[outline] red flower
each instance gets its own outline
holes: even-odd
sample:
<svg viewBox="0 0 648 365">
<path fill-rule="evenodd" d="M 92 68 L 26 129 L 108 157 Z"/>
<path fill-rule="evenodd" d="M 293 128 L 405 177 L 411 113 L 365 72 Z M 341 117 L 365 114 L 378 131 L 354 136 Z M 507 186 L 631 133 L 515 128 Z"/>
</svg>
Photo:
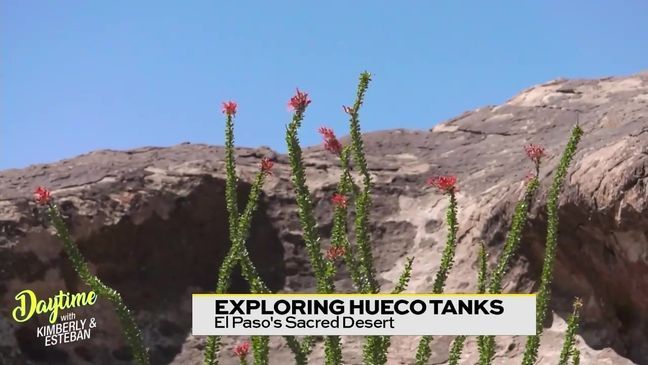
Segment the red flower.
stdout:
<svg viewBox="0 0 648 365">
<path fill-rule="evenodd" d="M 340 257 L 344 256 L 346 252 L 344 247 L 338 246 L 330 246 L 326 253 L 326 258 L 331 261 L 333 261 L 339 257 Z"/>
<path fill-rule="evenodd" d="M 326 139 L 336 138 L 336 137 L 333 130 L 327 127 L 321 126 L 318 130 L 319 133 Z"/>
<path fill-rule="evenodd" d="M 263 157 L 261 161 L 261 171 L 266 174 L 269 175 L 273 174 L 272 173 L 271 170 L 274 164 L 275 163 L 268 158 L 269 157 Z"/>
<path fill-rule="evenodd" d="M 223 113 L 229 116 L 233 116 L 236 114 L 237 108 L 237 103 L 233 101 L 223 102 Z"/>
<path fill-rule="evenodd" d="M 296 89 L 296 94 L 292 97 L 291 98 L 288 104 L 290 108 L 296 112 L 303 112 L 310 103 L 312 101 L 308 99 L 308 94 L 300 91 L 299 89 Z"/>
<path fill-rule="evenodd" d="M 456 176 L 448 175 L 446 176 L 438 176 L 432 177 L 427 180 L 427 184 L 433 186 L 443 192 L 448 193 L 457 192 L 458 190 L 456 186 L 457 179 Z"/>
<path fill-rule="evenodd" d="M 36 202 L 42 205 L 46 205 L 50 202 L 51 198 L 51 196 L 50 191 L 45 188 L 41 186 L 37 187 L 33 195 Z"/>
<path fill-rule="evenodd" d="M 318 129 L 318 132 L 323 136 L 324 140 L 324 148 L 330 152 L 334 153 L 339 155 L 342 150 L 342 145 L 336 137 L 332 129 L 323 126 Z"/>
<path fill-rule="evenodd" d="M 233 351 L 234 355 L 242 359 L 244 358 L 248 355 L 250 347 L 250 343 L 246 341 L 236 345 L 236 346 Z"/>
<path fill-rule="evenodd" d="M 524 146 L 525 151 L 528 157 L 537 165 L 541 164 L 540 163 L 541 158 L 545 156 L 545 149 L 543 146 L 534 144 L 531 144 Z"/>
<path fill-rule="evenodd" d="M 327 139 L 324 144 L 324 148 L 332 153 L 336 154 L 340 154 L 342 150 L 342 146 L 340 142 L 336 139 Z"/>
<path fill-rule="evenodd" d="M 346 208 L 347 206 L 348 200 L 347 202 L 347 197 L 341 194 L 337 193 L 336 193 L 332 196 L 331 200 L 333 204 L 337 207 L 342 208 Z"/>
</svg>

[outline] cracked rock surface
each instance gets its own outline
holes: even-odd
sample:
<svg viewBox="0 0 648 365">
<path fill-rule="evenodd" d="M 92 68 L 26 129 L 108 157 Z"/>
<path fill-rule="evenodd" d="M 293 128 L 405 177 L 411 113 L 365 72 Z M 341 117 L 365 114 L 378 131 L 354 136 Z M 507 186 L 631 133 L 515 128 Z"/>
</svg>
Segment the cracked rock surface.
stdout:
<svg viewBox="0 0 648 365">
<path fill-rule="evenodd" d="M 648 74 L 592 80 L 557 80 L 532 87 L 503 104 L 476 109 L 426 131 L 394 130 L 364 134 L 368 162 L 375 181 L 371 219 L 371 236 L 379 279 L 384 291 L 391 290 L 408 256 L 415 256 L 410 292 L 429 292 L 445 240 L 444 210 L 447 204 L 441 195 L 424 185 L 427 176 L 450 173 L 458 176 L 459 240 L 456 259 L 445 292 L 475 292 L 479 240 L 486 241 L 492 265 L 503 245 L 514 204 L 524 190 L 524 176 L 533 167 L 522 151 L 526 143 L 542 143 L 548 151 L 541 173 L 541 190 L 534 202 L 519 254 L 504 281 L 504 292 L 533 292 L 536 288 L 542 262 L 546 224 L 546 192 L 570 131 L 577 121 L 585 131 L 560 200 L 560 231 L 550 314 L 540 349 L 539 364 L 556 364 L 573 297 L 583 297 L 583 320 L 577 341 L 583 364 L 648 364 Z M 0 364 L 129 364 L 133 361 L 120 333 L 113 310 L 106 301 L 75 312 L 79 318 L 95 316 L 98 324 L 90 340 L 44 348 L 35 327 L 48 323 L 44 315 L 19 325 L 10 318 L 17 292 L 27 288 L 46 298 L 62 291 L 78 292 L 88 290 L 75 274 L 42 211 L 31 200 L 31 193 L 38 184 L 51 188 L 78 245 L 99 277 L 122 293 L 144 331 L 154 364 L 201 364 L 204 338 L 191 336 L 191 293 L 213 291 L 219 263 L 228 247 L 224 193 L 224 150 L 220 147 L 184 143 L 170 148 L 144 148 L 128 151 L 96 151 L 57 163 L 0 171 Z M 273 175 L 268 179 L 248 244 L 251 256 L 269 287 L 278 292 L 313 292 L 314 281 L 301 235 L 286 157 L 265 148 L 236 150 L 240 182 L 240 206 L 244 203 L 260 158 L 267 155 L 276 161 Z M 304 150 L 309 185 L 313 195 L 324 248 L 330 233 L 332 213 L 330 201 L 340 172 L 335 159 L 320 147 Z M 519 364 L 526 339 L 519 337 L 498 337 L 495 364 Z M 389 364 L 412 364 L 418 337 L 394 337 L 389 358 Z M 452 337 L 435 337 L 430 364 L 445 364 Z M 345 361 L 350 365 L 360 363 L 362 338 L 344 337 Z M 282 338 L 271 339 L 271 364 L 290 363 L 292 358 Z M 476 342 L 470 337 L 461 363 L 474 364 L 477 358 Z M 221 364 L 237 364 L 230 351 L 237 338 L 228 338 L 221 354 Z M 324 363 L 321 341 L 311 357 L 312 364 Z M 348 277 L 342 272 L 336 285 L 342 290 L 352 290 Z M 236 274 L 232 291 L 248 290 L 244 281 Z"/>
</svg>

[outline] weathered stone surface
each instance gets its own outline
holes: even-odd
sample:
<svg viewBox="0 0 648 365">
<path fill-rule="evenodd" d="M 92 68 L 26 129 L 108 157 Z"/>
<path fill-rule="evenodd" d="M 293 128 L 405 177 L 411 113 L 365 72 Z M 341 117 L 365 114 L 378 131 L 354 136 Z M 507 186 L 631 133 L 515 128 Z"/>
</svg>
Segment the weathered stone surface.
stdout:
<svg viewBox="0 0 648 365">
<path fill-rule="evenodd" d="M 459 243 L 456 262 L 447 284 L 447 292 L 470 292 L 475 289 L 478 240 L 486 240 L 493 263 L 501 249 L 515 201 L 523 191 L 523 178 L 531 167 L 522 150 L 524 143 L 543 143 L 550 154 L 542 167 L 542 190 L 535 201 L 518 260 L 506 278 L 505 292 L 533 292 L 542 260 L 546 224 L 545 197 L 553 172 L 571 129 L 578 120 L 585 132 L 560 201 L 560 233 L 550 318 L 542 341 L 540 364 L 556 364 L 572 297 L 581 296 L 585 304 L 578 342 L 584 364 L 648 364 L 648 75 L 594 80 L 557 80 L 528 89 L 502 105 L 478 109 L 424 131 L 395 130 L 364 135 L 370 168 L 376 183 L 372 213 L 372 235 L 377 268 L 384 290 L 391 289 L 408 255 L 416 257 L 410 291 L 423 292 L 430 290 L 446 234 L 443 218 L 446 204 L 443 197 L 425 186 L 426 177 L 437 174 L 456 174 L 459 180 Z M 96 316 L 99 324 L 91 340 L 45 348 L 35 337 L 35 327 L 46 322 L 43 317 L 18 326 L 10 317 L 16 292 L 28 287 L 45 297 L 60 290 L 84 291 L 44 216 L 31 201 L 31 193 L 37 185 L 47 185 L 66 216 L 75 238 L 94 269 L 107 283 L 120 290 L 142 326 L 155 364 L 201 364 L 204 339 L 190 336 L 190 293 L 214 289 L 218 265 L 228 245 L 225 223 L 223 148 L 203 145 L 184 144 L 168 148 L 142 148 L 130 151 L 98 151 L 53 164 L 0 172 L 0 363 L 131 363 L 110 305 L 102 300 L 90 310 L 76 313 Z M 237 148 L 242 205 L 260 157 L 269 156 L 276 160 L 274 175 L 269 178 L 249 242 L 252 257 L 272 289 L 284 291 L 313 291 L 314 283 L 302 240 L 285 156 L 267 150 Z M 340 172 L 333 157 L 317 147 L 305 150 L 308 180 L 314 196 L 322 236 L 327 237 L 331 228 L 331 197 Z M 525 338 L 499 337 L 496 364 L 518 363 Z M 396 337 L 389 358 L 391 364 L 411 364 L 418 338 Z M 451 338 L 441 336 L 433 342 L 432 364 L 446 363 Z M 360 363 L 361 338 L 344 338 L 346 361 L 351 364 Z M 272 339 L 271 363 L 290 363 L 291 357 L 282 339 Z M 476 361 L 476 346 L 472 339 L 463 355 L 466 364 Z M 235 364 L 229 353 L 234 339 L 229 339 L 222 356 L 222 364 Z M 321 343 L 311 357 L 312 363 L 323 363 Z M 340 274 L 339 288 L 351 290 L 348 279 Z M 247 290 L 244 282 L 238 277 L 232 287 L 238 291 Z"/>
</svg>

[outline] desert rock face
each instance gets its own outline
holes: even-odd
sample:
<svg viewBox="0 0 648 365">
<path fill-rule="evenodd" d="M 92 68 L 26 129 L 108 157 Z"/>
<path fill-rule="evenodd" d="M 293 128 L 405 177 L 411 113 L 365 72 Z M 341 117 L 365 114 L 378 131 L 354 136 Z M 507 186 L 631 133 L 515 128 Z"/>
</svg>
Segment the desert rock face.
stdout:
<svg viewBox="0 0 648 365">
<path fill-rule="evenodd" d="M 459 179 L 459 242 L 456 259 L 446 287 L 446 292 L 474 292 L 476 284 L 476 261 L 480 239 L 487 243 L 492 265 L 502 248 L 514 205 L 524 188 L 524 176 L 533 167 L 521 148 L 528 143 L 543 143 L 549 153 L 541 172 L 541 191 L 536 198 L 523 239 L 521 251 L 505 279 L 504 292 L 534 292 L 542 263 L 546 225 L 546 192 L 572 126 L 579 123 L 585 131 L 560 200 L 560 231 L 551 309 L 540 351 L 540 364 L 556 364 L 573 297 L 584 298 L 583 322 L 577 338 L 583 364 L 648 364 L 648 75 L 592 80 L 557 80 L 528 89 L 504 104 L 476 109 L 426 131 L 395 130 L 365 134 L 364 139 L 374 183 L 371 236 L 382 289 L 391 290 L 408 256 L 415 256 L 410 292 L 429 292 L 445 241 L 444 197 L 424 185 L 427 176 L 453 173 Z M 218 266 L 228 247 L 224 193 L 224 151 L 220 147 L 184 144 L 168 148 L 144 148 L 128 151 L 98 151 L 53 164 L 0 172 L 0 363 L 129 364 L 131 360 L 110 305 L 102 300 L 89 309 L 75 311 L 79 317 L 96 317 L 98 325 L 90 340 L 46 348 L 36 336 L 36 327 L 47 323 L 44 315 L 19 325 L 10 318 L 17 292 L 29 288 L 44 298 L 62 291 L 88 291 L 74 273 L 43 212 L 30 199 L 36 185 L 48 186 L 66 217 L 76 241 L 98 275 L 122 293 L 144 331 L 155 364 L 200 364 L 205 338 L 190 336 L 190 294 L 214 290 Z M 268 180 L 248 245 L 253 260 L 273 291 L 312 292 L 314 281 L 301 236 L 286 156 L 267 149 L 238 148 L 237 159 L 240 181 L 240 205 L 245 202 L 249 185 L 263 155 L 276 159 L 274 174 Z M 329 201 L 340 173 L 335 158 L 317 146 L 303 151 L 324 246 L 331 229 L 332 208 Z M 524 349 L 524 337 L 499 337 L 495 364 L 517 364 Z M 412 364 L 418 338 L 398 337 L 393 339 L 390 364 Z M 451 337 L 435 338 L 431 363 L 445 364 Z M 282 339 L 272 339 L 271 363 L 290 363 L 291 357 Z M 346 362 L 360 363 L 361 338 L 344 338 Z M 473 339 L 464 352 L 464 363 L 472 364 L 478 357 Z M 222 353 L 222 364 L 235 363 L 229 351 L 235 339 L 229 339 Z M 233 282 L 233 291 L 247 291 L 246 283 L 238 275 Z M 337 287 L 350 291 L 349 279 L 341 272 Z M 312 363 L 323 363 L 321 343 L 311 357 Z"/>
</svg>

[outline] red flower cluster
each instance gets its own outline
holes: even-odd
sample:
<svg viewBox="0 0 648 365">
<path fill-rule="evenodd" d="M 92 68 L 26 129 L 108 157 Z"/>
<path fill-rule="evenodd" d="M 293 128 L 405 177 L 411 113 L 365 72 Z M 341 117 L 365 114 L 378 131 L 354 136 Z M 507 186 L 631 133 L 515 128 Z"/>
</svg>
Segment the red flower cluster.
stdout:
<svg viewBox="0 0 648 365">
<path fill-rule="evenodd" d="M 49 204 L 51 197 L 50 191 L 41 186 L 40 186 L 35 190 L 33 195 L 35 200 L 38 204 L 45 205 Z"/>
<path fill-rule="evenodd" d="M 326 253 L 326 258 L 331 261 L 333 261 L 340 257 L 344 256 L 346 252 L 345 248 L 340 246 L 330 246 Z"/>
<path fill-rule="evenodd" d="M 332 129 L 323 126 L 318 129 L 318 132 L 323 136 L 324 140 L 324 148 L 330 152 L 334 153 L 339 155 L 342 150 L 342 145 L 336 137 Z"/>
<path fill-rule="evenodd" d="M 233 351 L 234 355 L 242 359 L 246 357 L 248 355 L 250 347 L 250 343 L 246 341 L 246 342 L 241 343 L 236 345 L 236 346 Z"/>
<path fill-rule="evenodd" d="M 341 194 L 337 193 L 336 193 L 332 196 L 331 200 L 333 204 L 337 207 L 344 208 L 346 208 L 348 202 L 347 197 Z"/>
<path fill-rule="evenodd" d="M 457 179 L 456 176 L 448 175 L 446 176 L 438 176 L 432 177 L 427 180 L 427 184 L 432 186 L 444 193 L 448 193 L 457 192 L 458 190 L 456 186 Z"/>
<path fill-rule="evenodd" d="M 274 164 L 275 163 L 268 158 L 269 157 L 263 157 L 261 161 L 261 171 L 266 174 L 269 175 L 273 174 L 272 173 L 271 170 Z"/>
<path fill-rule="evenodd" d="M 537 165 L 541 164 L 540 163 L 541 158 L 545 156 L 545 149 L 543 146 L 534 144 L 531 144 L 524 146 L 525 151 L 528 157 Z"/>
<path fill-rule="evenodd" d="M 310 103 L 312 101 L 308 99 L 308 94 L 297 89 L 295 94 L 290 100 L 288 104 L 289 108 L 296 112 L 303 112 Z"/>
<path fill-rule="evenodd" d="M 233 116 L 236 114 L 237 108 L 237 103 L 233 101 L 223 102 L 223 108 L 222 112 L 227 115 L 229 116 Z"/>
</svg>

